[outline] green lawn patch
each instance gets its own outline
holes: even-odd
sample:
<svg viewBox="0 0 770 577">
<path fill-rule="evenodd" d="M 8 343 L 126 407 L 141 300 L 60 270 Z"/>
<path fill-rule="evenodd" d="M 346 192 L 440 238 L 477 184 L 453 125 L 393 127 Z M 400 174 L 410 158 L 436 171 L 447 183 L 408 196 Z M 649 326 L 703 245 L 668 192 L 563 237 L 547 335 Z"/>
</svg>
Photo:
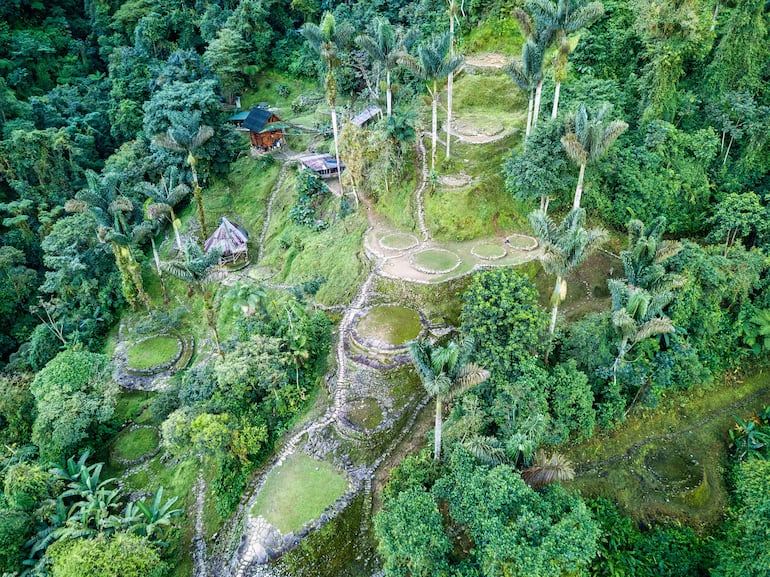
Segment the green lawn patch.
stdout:
<svg viewBox="0 0 770 577">
<path fill-rule="evenodd" d="M 383 416 L 382 410 L 375 398 L 367 397 L 351 403 L 345 415 L 347 420 L 353 425 L 362 429 L 375 429 L 382 421 Z"/>
<path fill-rule="evenodd" d="M 131 430 L 125 430 L 117 436 L 113 444 L 112 453 L 113 458 L 124 461 L 132 461 L 140 458 L 156 450 L 160 440 L 158 432 L 155 427 L 142 427 Z"/>
<path fill-rule="evenodd" d="M 303 524 L 320 516 L 324 509 L 345 493 L 348 486 L 347 480 L 329 463 L 318 461 L 304 454 L 296 453 L 286 458 L 283 464 L 275 468 L 269 473 L 252 509 L 252 515 L 261 515 L 284 534 L 300 529 Z"/>
<path fill-rule="evenodd" d="M 463 50 L 467 53 L 498 52 L 508 55 L 519 55 L 523 42 L 523 38 L 519 30 L 519 26 L 512 17 L 503 17 L 499 18 L 491 18 L 472 28 L 467 37 L 463 39 L 462 44 Z"/>
<path fill-rule="evenodd" d="M 357 333 L 363 338 L 391 345 L 400 345 L 417 337 L 422 329 L 420 316 L 415 310 L 400 306 L 381 305 L 373 307 L 361 318 L 356 327 Z"/>
<path fill-rule="evenodd" d="M 433 249 L 429 248 L 415 253 L 412 258 L 412 265 L 418 270 L 429 273 L 440 274 L 450 272 L 459 266 L 460 262 L 460 258 L 455 254 L 449 251 L 442 249 Z"/>
<path fill-rule="evenodd" d="M 128 358 L 128 367 L 132 369 L 145 370 L 170 363 L 179 353 L 179 342 L 176 337 L 168 336 L 156 336 L 139 342 L 130 347 L 127 352 Z"/>
</svg>

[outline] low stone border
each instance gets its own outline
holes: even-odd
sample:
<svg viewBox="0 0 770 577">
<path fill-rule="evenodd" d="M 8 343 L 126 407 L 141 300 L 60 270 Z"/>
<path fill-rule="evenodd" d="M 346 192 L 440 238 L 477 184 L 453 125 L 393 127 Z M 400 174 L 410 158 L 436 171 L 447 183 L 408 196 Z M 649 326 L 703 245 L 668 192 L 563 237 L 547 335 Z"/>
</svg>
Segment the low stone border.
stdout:
<svg viewBox="0 0 770 577">
<path fill-rule="evenodd" d="M 514 233 L 509 235 L 506 240 L 510 241 L 510 240 L 514 239 L 522 239 L 526 241 L 526 244 L 511 244 L 512 248 L 518 250 L 527 251 L 531 251 L 537 249 L 539 245 L 538 241 L 533 237 L 526 235 Z"/>
<path fill-rule="evenodd" d="M 410 256 L 409 263 L 415 270 L 428 274 L 436 275 L 449 273 L 457 269 L 463 262 L 460 256 L 453 252 L 446 249 L 438 248 L 428 248 L 414 253 Z M 452 267 L 445 269 L 429 269 L 429 268 L 418 264 L 414 262 L 416 256 L 430 251 L 447 253 L 455 257 L 457 261 Z"/>
<path fill-rule="evenodd" d="M 397 353 L 402 353 L 408 349 L 408 343 L 425 336 L 429 323 L 428 319 L 423 312 L 418 309 L 415 310 L 420 319 L 421 329 L 416 337 L 405 342 L 397 345 L 386 343 L 360 335 L 356 328 L 361 319 L 373 309 L 378 306 L 402 306 L 404 305 L 378 304 L 360 310 L 354 317 L 351 322 L 351 327 L 349 331 L 349 337 L 360 347 L 379 354 L 388 355 L 393 355 Z M 349 355 L 350 351 L 349 342 L 346 342 L 346 352 L 351 359 L 358 360 L 357 357 L 367 358 L 362 355 Z M 379 366 L 374 366 L 368 362 L 363 363 L 374 368 L 381 368 L 384 366 L 391 366 L 380 364 L 374 359 L 369 359 Z"/>
<path fill-rule="evenodd" d="M 505 248 L 495 244 L 491 243 L 482 243 L 473 247 L 472 247 L 470 251 L 472 255 L 478 258 L 485 260 L 496 260 L 504 257 L 508 254 Z M 494 247 L 500 250 L 502 253 L 495 255 L 482 255 L 477 252 L 477 248 L 481 247 L 486 246 Z"/>
<path fill-rule="evenodd" d="M 378 243 L 379 243 L 381 247 L 387 250 L 404 251 L 411 249 L 415 247 L 419 244 L 419 240 L 414 235 L 406 233 L 389 233 L 378 239 Z M 398 237 L 409 238 L 412 242 L 407 246 L 396 246 L 388 245 L 385 240 L 391 237 Z"/>
</svg>

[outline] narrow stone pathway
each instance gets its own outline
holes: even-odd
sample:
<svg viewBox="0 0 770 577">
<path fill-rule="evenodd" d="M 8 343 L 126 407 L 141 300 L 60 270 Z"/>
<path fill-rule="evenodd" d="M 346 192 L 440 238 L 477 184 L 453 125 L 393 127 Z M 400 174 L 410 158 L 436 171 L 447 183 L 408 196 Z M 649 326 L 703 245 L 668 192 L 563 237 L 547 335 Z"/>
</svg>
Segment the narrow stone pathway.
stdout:
<svg viewBox="0 0 770 577">
<path fill-rule="evenodd" d="M 193 540 L 194 577 L 208 577 L 207 564 L 208 559 L 206 542 L 203 530 L 203 518 L 204 500 L 206 488 L 202 467 L 201 467 L 196 484 L 194 488 L 195 501 L 196 505 L 195 512 L 195 536 Z"/>
<path fill-rule="evenodd" d="M 335 355 L 336 373 L 329 385 L 330 403 L 323 415 L 294 434 L 285 443 L 271 464 L 252 482 L 231 521 L 221 532 L 225 540 L 240 537 L 240 541 L 225 559 L 220 558 L 207 568 L 204 562 L 199 566 L 199 555 L 206 556 L 202 528 L 203 504 L 200 498 L 196 519 L 195 577 L 206 577 L 210 574 L 219 577 L 284 577 L 274 563 L 268 563 L 271 553 L 295 542 L 293 535 L 283 536 L 262 517 L 253 516 L 251 512 L 260 491 L 271 470 L 282 464 L 287 457 L 299 450 L 303 443 L 332 425 L 344 439 L 343 421 L 350 391 L 354 384 L 357 365 L 351 363 L 346 346 L 358 317 L 372 297 L 374 283 L 378 277 L 398 278 L 410 282 L 438 283 L 447 280 L 439 275 L 405 269 L 409 264 L 401 264 L 384 271 L 385 267 L 395 262 L 403 263 L 418 251 L 431 249 L 448 252 L 441 244 L 434 241 L 425 221 L 424 193 L 429 183 L 427 153 L 422 136 L 417 139 L 417 149 L 421 164 L 421 180 L 414 191 L 418 225 L 422 239 L 414 238 L 415 244 L 406 250 L 388 247 L 381 239 L 390 234 L 406 234 L 399 231 L 388 229 L 367 205 L 370 227 L 365 236 L 366 255 L 370 262 L 370 272 L 348 305 L 334 308 L 344 311 L 338 327 Z M 351 487 L 356 487 L 370 497 L 374 473 L 391 452 L 410 432 L 420 411 L 430 401 L 428 396 L 417 400 L 407 421 L 385 451 L 372 463 L 358 467 L 357 482 L 351 481 Z M 290 157 L 285 160 L 268 201 L 265 220 L 259 240 L 258 264 L 263 257 L 266 240 L 275 201 L 287 175 L 289 163 L 295 159 Z M 457 271 L 457 276 L 469 274 L 480 266 L 487 266 L 491 262 L 474 256 L 472 252 L 461 246 L 462 260 L 469 266 Z M 515 253 L 511 259 L 501 259 L 493 264 L 500 266 L 508 266 L 534 257 L 535 253 L 508 248 Z M 195 491 L 206 491 L 201 476 Z M 502 238 L 475 242 L 502 243 Z M 369 515 L 363 514 L 362 529 L 369 520 Z M 422 274 L 425 278 L 415 279 L 413 273 Z M 197 547 L 200 540 L 203 548 Z"/>
</svg>

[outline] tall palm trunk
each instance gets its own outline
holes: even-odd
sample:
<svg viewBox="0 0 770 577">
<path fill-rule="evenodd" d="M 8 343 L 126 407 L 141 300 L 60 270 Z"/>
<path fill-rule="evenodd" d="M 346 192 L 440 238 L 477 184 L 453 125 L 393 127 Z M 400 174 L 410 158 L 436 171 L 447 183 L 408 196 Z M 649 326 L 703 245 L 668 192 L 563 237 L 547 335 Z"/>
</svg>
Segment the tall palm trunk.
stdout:
<svg viewBox="0 0 770 577">
<path fill-rule="evenodd" d="M 225 357 L 224 353 L 221 347 L 216 321 L 214 314 L 214 308 L 211 301 L 211 297 L 203 286 L 201 286 L 200 291 L 203 299 L 206 318 L 213 335 L 218 354 L 223 360 Z"/>
<path fill-rule="evenodd" d="M 580 166 L 578 181 L 577 185 L 573 204 L 573 208 L 579 208 L 582 196 L 584 176 L 586 165 L 584 162 Z"/>
<path fill-rule="evenodd" d="M 452 120 L 452 105 L 453 83 L 453 72 L 450 72 L 448 76 L 448 83 L 447 87 L 448 91 L 447 98 L 447 108 L 446 131 L 446 158 L 450 159 L 451 124 Z"/>
<path fill-rule="evenodd" d="M 535 93 L 534 108 L 532 118 L 532 131 L 535 128 L 538 120 L 542 91 L 542 86 L 543 82 L 542 79 L 538 82 Z"/>
<path fill-rule="evenodd" d="M 437 142 L 437 108 L 438 98 L 437 81 L 434 80 L 433 84 L 432 101 L 432 136 L 431 159 L 431 170 L 435 169 L 435 161 Z"/>
<path fill-rule="evenodd" d="M 177 219 L 172 207 L 170 211 L 172 229 L 173 229 L 175 237 L 178 252 L 183 250 L 182 241 Z"/>
<path fill-rule="evenodd" d="M 441 395 L 436 395 L 436 407 L 434 433 L 434 460 L 437 461 L 440 459 L 442 432 L 442 399 Z"/>
<path fill-rule="evenodd" d="M 389 118 L 392 114 L 392 98 L 391 77 L 391 73 L 389 69 L 386 72 L 386 95 L 387 111 L 387 115 Z"/>
<path fill-rule="evenodd" d="M 561 81 L 557 81 L 555 86 L 553 108 L 552 107 L 551 119 L 555 119 L 557 117 L 559 102 L 560 93 Z"/>
<path fill-rule="evenodd" d="M 202 190 L 198 183 L 197 179 L 194 175 L 193 188 L 192 192 L 195 200 L 198 218 L 201 228 L 201 237 L 198 243 L 202 245 L 207 236 L 207 230 L 203 203 L 201 191 Z"/>
<path fill-rule="evenodd" d="M 559 303 L 561 299 L 561 293 L 562 277 L 559 275 L 557 275 L 556 282 L 552 299 L 553 303 L 551 318 L 549 329 L 550 334 L 553 335 L 555 332 L 555 328 L 557 319 Z"/>
<path fill-rule="evenodd" d="M 150 237 L 154 260 L 156 267 L 157 273 L 160 281 L 164 303 L 164 304 L 168 304 L 169 300 L 165 283 L 162 273 L 159 254 L 156 245 L 154 238 L 152 236 Z"/>
<path fill-rule="evenodd" d="M 534 99 L 533 90 L 531 89 L 529 94 L 528 107 L 528 111 L 525 132 L 525 137 L 528 138 L 531 132 L 533 111 L 534 107 Z"/>
<path fill-rule="evenodd" d="M 332 122 L 333 134 L 335 150 L 335 155 L 337 166 L 338 180 L 340 188 L 340 194 L 343 195 L 343 188 L 341 174 L 341 168 L 339 150 L 339 140 L 337 118 L 336 112 L 336 108 L 333 104 L 331 107 Z"/>
</svg>

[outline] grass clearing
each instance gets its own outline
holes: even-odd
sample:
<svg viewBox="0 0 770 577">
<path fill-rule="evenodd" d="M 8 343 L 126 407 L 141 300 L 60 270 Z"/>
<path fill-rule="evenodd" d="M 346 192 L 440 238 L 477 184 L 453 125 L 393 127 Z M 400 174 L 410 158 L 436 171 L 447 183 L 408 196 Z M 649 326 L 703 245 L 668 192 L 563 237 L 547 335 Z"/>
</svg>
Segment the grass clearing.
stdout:
<svg viewBox="0 0 770 577">
<path fill-rule="evenodd" d="M 169 363 L 175 358 L 179 351 L 179 343 L 177 337 L 167 336 L 155 336 L 139 342 L 130 347 L 127 352 L 128 360 L 128 367 L 133 369 L 146 370 Z"/>
<path fill-rule="evenodd" d="M 484 21 L 472 29 L 462 41 L 461 45 L 464 52 L 469 54 L 487 52 L 497 52 L 511 56 L 520 54 L 523 41 L 519 28 L 514 18 L 502 16 L 499 18 L 495 18 Z"/>
<path fill-rule="evenodd" d="M 400 345 L 417 337 L 422 329 L 420 316 L 415 310 L 400 306 L 381 306 L 374 307 L 362 317 L 356 327 L 356 331 L 362 337 L 393 345 Z"/>
<path fill-rule="evenodd" d="M 727 457 L 728 430 L 734 423 L 734 416 L 746 416 L 770 403 L 770 375 L 758 373 L 740 382 L 725 382 L 666 397 L 656 411 L 644 410 L 628 419 L 621 428 L 604 433 L 565 451 L 566 456 L 577 466 L 578 476 L 569 485 L 586 495 L 607 497 L 617 502 L 622 511 L 634 518 L 647 521 L 666 520 L 688 524 L 697 529 L 705 529 L 719 522 L 727 505 L 727 493 L 722 475 L 723 465 Z M 689 477 L 697 477 L 701 484 L 695 485 Z"/>
<path fill-rule="evenodd" d="M 157 449 L 160 439 L 157 429 L 153 427 L 143 427 L 135 429 L 123 431 L 115 438 L 112 449 L 112 454 L 113 458 L 126 461 L 138 459 L 152 452 Z"/>
<path fill-rule="evenodd" d="M 252 515 L 261 515 L 284 534 L 300 529 L 303 524 L 320 516 L 324 509 L 345 493 L 348 486 L 347 480 L 329 463 L 318 461 L 299 452 L 288 456 L 284 463 L 270 472 L 260 492 L 252 509 Z"/>
<path fill-rule="evenodd" d="M 335 217 L 339 207 L 339 199 L 329 193 L 316 215 L 330 223 L 328 227 L 318 232 L 296 224 L 291 220 L 289 213 L 296 200 L 296 173 L 289 173 L 274 202 L 272 218 L 267 231 L 263 264 L 275 271 L 275 275 L 270 281 L 288 284 L 298 284 L 309 281 L 323 280 L 314 299 L 325 305 L 345 304 L 351 300 L 360 284 L 365 279 L 365 271 L 362 241 L 367 225 L 362 209 L 347 217 L 344 221 Z"/>
</svg>

